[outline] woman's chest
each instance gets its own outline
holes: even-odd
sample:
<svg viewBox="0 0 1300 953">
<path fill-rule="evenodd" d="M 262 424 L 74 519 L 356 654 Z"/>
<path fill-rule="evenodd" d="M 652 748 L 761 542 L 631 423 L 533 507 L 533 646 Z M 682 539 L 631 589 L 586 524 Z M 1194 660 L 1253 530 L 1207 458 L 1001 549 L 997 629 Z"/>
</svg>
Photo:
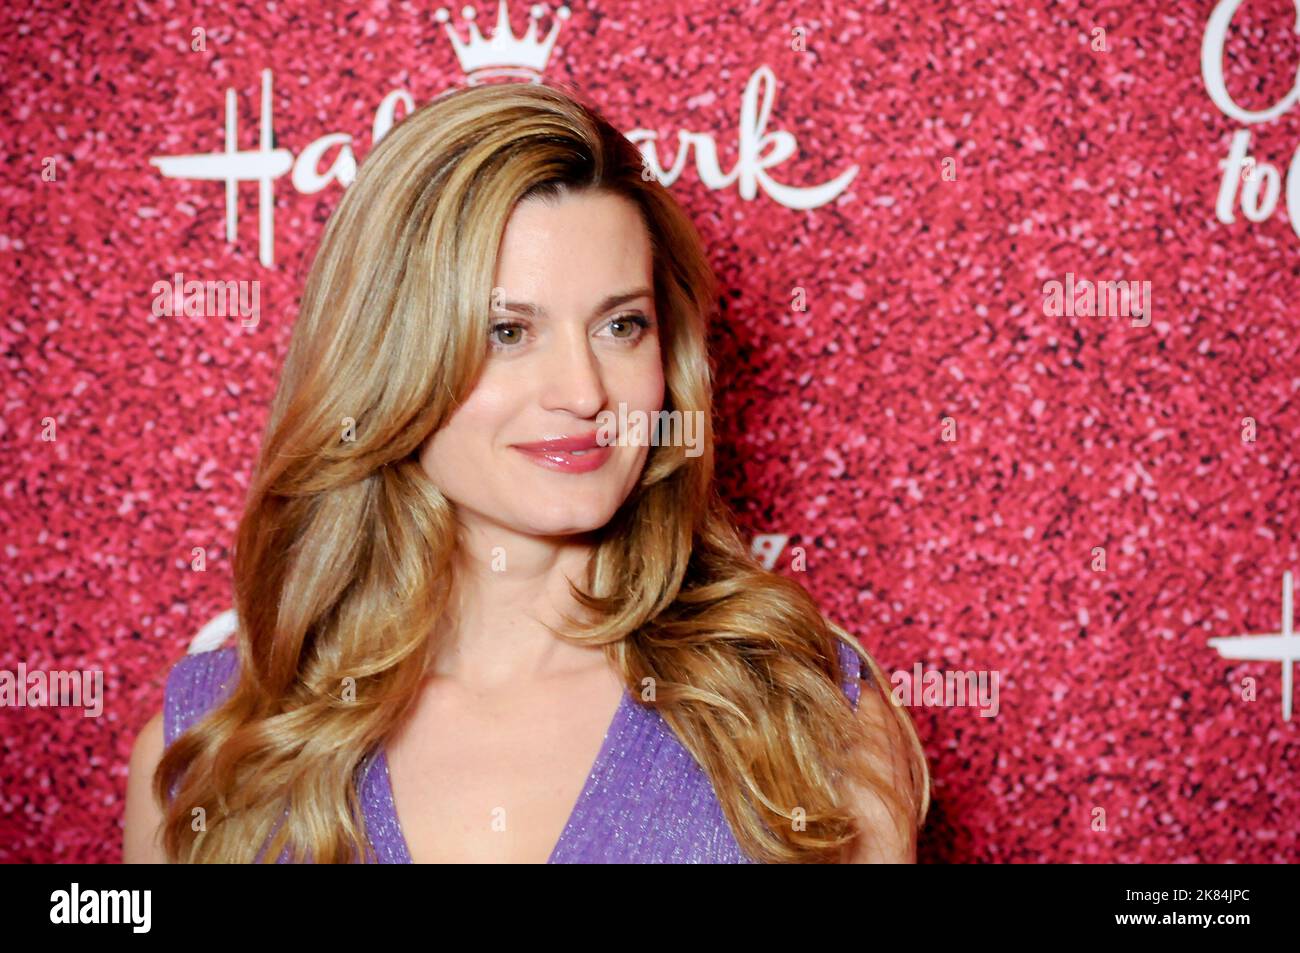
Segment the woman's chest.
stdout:
<svg viewBox="0 0 1300 953">
<path fill-rule="evenodd" d="M 570 684 L 565 691 L 528 691 L 510 699 L 468 700 L 449 693 L 429 692 L 406 727 L 387 744 L 385 754 L 394 810 L 410 859 L 418 863 L 544 863 L 553 855 L 616 727 L 623 707 L 623 688 L 611 675 Z"/>
</svg>

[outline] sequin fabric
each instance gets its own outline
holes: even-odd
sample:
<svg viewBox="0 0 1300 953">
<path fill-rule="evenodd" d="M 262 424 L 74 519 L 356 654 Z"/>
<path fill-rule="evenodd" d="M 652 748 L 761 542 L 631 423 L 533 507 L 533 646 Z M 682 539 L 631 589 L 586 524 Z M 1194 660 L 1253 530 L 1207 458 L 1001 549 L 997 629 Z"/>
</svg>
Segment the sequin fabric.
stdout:
<svg viewBox="0 0 1300 953">
<path fill-rule="evenodd" d="M 708 777 L 656 711 L 625 691 L 592 769 L 548 863 L 753 863 L 733 834 Z M 230 647 L 184 656 L 167 675 L 164 704 L 164 734 L 168 745 L 229 694 L 238 676 L 237 648 Z M 365 819 L 370 849 L 365 860 L 380 863 L 412 863 L 408 847 L 396 814 L 386 756 L 381 746 L 365 757 L 358 768 L 358 796 Z M 841 688 L 856 709 L 862 674 L 859 655 L 840 642 Z"/>
</svg>

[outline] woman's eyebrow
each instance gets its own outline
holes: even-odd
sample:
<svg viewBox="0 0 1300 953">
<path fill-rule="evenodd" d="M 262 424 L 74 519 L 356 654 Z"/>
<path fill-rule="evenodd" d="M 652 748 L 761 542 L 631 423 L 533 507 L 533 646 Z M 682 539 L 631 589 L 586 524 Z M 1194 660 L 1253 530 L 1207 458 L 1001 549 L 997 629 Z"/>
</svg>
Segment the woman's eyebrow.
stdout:
<svg viewBox="0 0 1300 953">
<path fill-rule="evenodd" d="M 593 317 L 627 302 L 644 297 L 652 297 L 650 290 L 645 288 L 638 288 L 630 291 L 609 295 L 598 304 L 592 313 Z M 545 309 L 527 302 L 505 302 L 500 306 L 500 310 L 518 313 L 531 317 L 549 317 Z"/>
</svg>

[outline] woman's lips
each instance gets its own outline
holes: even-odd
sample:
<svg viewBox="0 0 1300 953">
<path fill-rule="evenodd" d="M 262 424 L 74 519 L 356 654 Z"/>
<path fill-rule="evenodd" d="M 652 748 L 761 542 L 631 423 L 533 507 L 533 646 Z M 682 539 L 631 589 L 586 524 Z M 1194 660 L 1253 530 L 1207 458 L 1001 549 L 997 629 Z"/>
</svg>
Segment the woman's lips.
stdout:
<svg viewBox="0 0 1300 953">
<path fill-rule="evenodd" d="M 565 437 L 552 438 L 528 443 L 522 443 L 514 445 L 522 449 L 532 451 L 569 451 L 594 449 L 600 446 L 598 439 L 599 431 L 592 431 L 587 433 Z"/>
<path fill-rule="evenodd" d="M 612 456 L 613 446 L 600 446 L 598 439 L 598 430 L 587 434 L 512 445 L 533 462 L 545 468 L 562 472 L 581 473 L 593 471 L 603 465 Z"/>
<path fill-rule="evenodd" d="M 579 453 L 575 453 L 563 450 L 535 450 L 523 445 L 515 445 L 516 449 L 532 462 L 544 468 L 560 472 L 577 473 L 584 473 L 593 471 L 604 465 L 611 457 L 614 447 L 610 446 L 591 448 Z"/>
</svg>

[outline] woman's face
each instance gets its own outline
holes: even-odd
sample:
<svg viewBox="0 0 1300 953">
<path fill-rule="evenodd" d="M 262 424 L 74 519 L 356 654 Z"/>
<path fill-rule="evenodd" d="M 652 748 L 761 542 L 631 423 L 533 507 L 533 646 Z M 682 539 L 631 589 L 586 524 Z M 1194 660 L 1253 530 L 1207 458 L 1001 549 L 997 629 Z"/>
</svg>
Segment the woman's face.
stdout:
<svg viewBox="0 0 1300 953">
<path fill-rule="evenodd" d="M 462 525 L 489 524 L 532 536 L 568 535 L 598 529 L 606 524 L 635 487 L 650 448 L 614 426 L 615 443 L 576 454 L 536 444 L 567 438 L 594 437 L 611 416 L 625 422 L 638 410 L 650 418 L 663 407 L 664 381 L 653 289 L 650 239 L 635 203 L 606 192 L 587 192 L 549 201 L 533 199 L 518 204 L 503 235 L 497 263 L 485 368 L 468 398 L 422 448 L 421 463 L 437 487 L 456 504 Z"/>
</svg>

